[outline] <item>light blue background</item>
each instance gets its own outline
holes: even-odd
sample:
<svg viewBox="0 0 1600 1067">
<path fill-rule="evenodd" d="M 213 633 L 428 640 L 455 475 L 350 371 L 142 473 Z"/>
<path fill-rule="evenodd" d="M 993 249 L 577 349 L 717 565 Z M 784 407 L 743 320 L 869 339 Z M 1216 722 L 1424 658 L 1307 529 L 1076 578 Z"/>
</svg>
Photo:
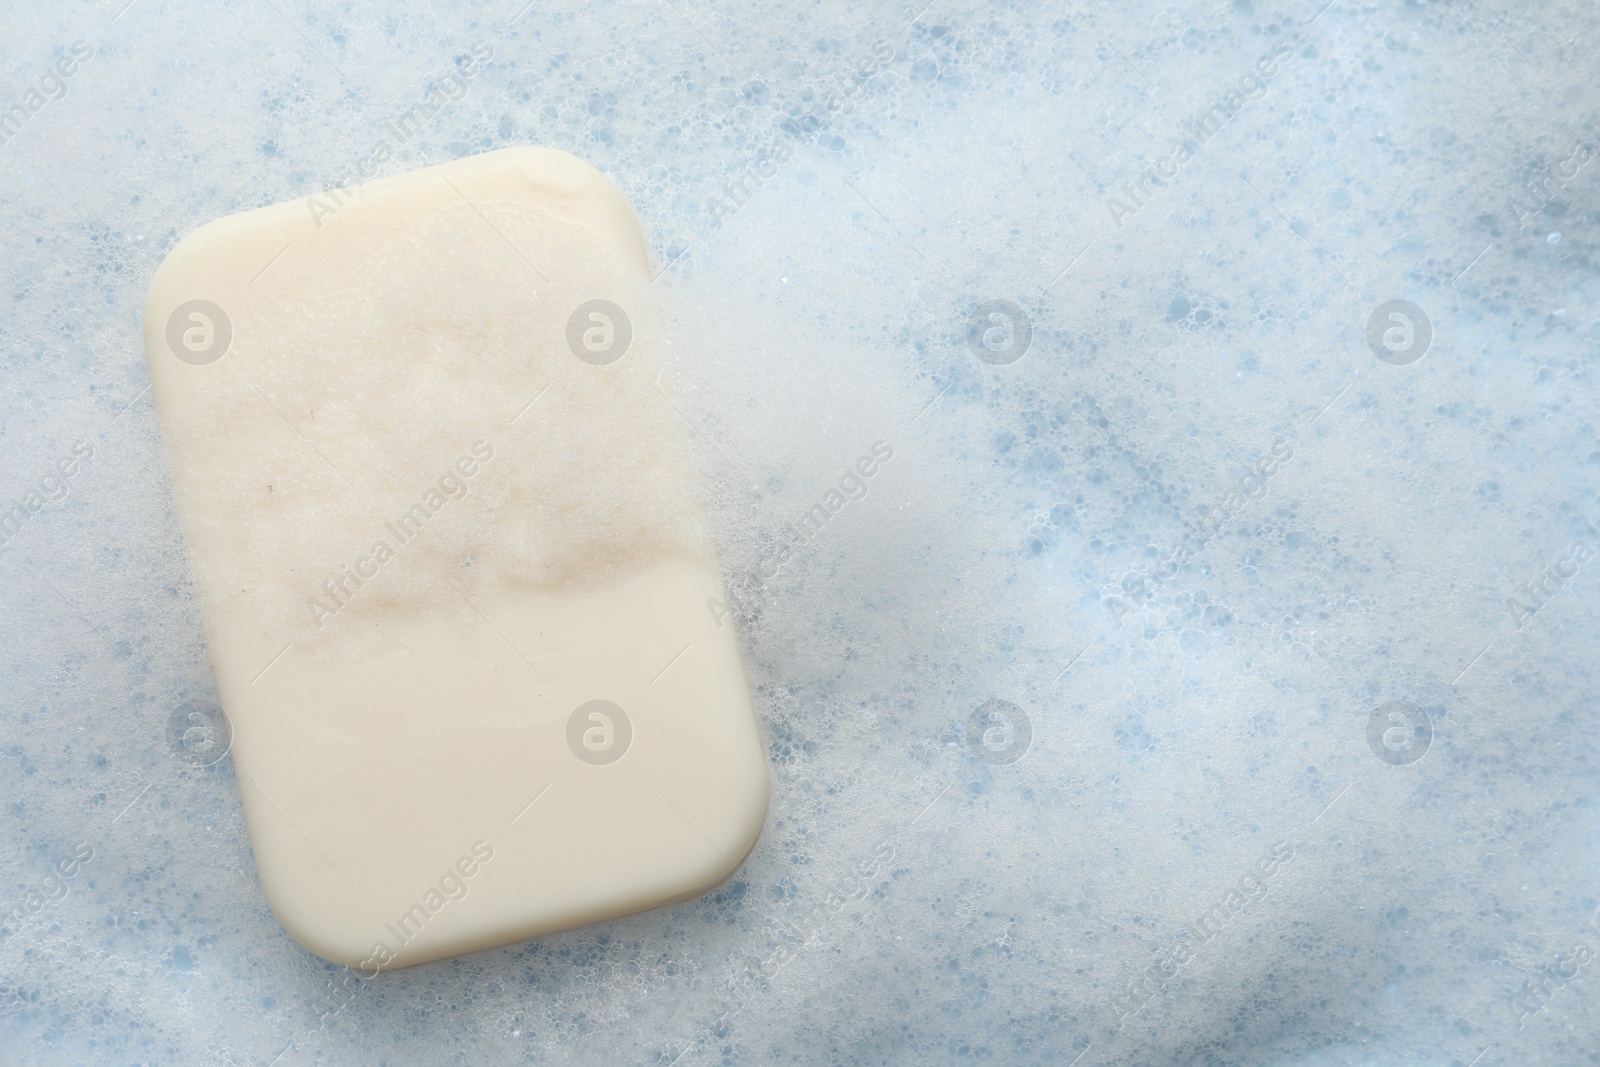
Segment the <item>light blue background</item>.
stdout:
<svg viewBox="0 0 1600 1067">
<path fill-rule="evenodd" d="M 1586 4 L 1361 2 L 958 4 L 496 3 L 7 3 L 0 46 L 0 106 L 21 100 L 77 40 L 94 56 L 0 148 L 0 496 L 17 501 L 79 440 L 94 450 L 69 488 L 0 549 L 0 910 L 17 907 L 80 842 L 94 850 L 65 893 L 0 940 L 0 1061 L 6 1064 L 859 1063 L 1580 1064 L 1600 1060 L 1596 831 L 1596 561 L 1563 564 L 1599 521 L 1596 9 Z M 260 897 L 229 760 L 196 770 L 168 747 L 167 718 L 182 701 L 214 696 L 148 392 L 138 315 L 152 271 L 180 236 L 208 219 L 324 189 L 480 41 L 494 58 L 383 170 L 387 174 L 517 143 L 552 145 L 593 161 L 626 192 L 644 223 L 677 351 L 666 371 L 695 439 L 728 574 L 745 574 L 875 440 L 890 442 L 895 459 L 765 588 L 741 587 L 741 629 L 775 779 L 770 825 L 747 865 L 712 897 L 560 937 L 386 976 L 334 1012 L 333 971 L 285 936 Z M 1389 299 L 1412 300 L 1431 320 L 1431 347 L 1405 367 L 1379 361 L 1366 341 L 1368 317 Z M 1004 367 L 974 358 L 967 316 L 990 300 L 1013 301 L 1032 323 L 1028 352 Z M 1032 742 L 1016 762 L 986 763 L 968 742 L 967 719 L 991 698 L 1023 708 Z M 1420 761 L 1387 764 L 1368 743 L 1368 720 L 1391 699 L 1423 709 L 1433 736 Z M 1184 129 L 1281 45 L 1287 54 L 1204 144 Z M 1134 592 L 1214 506 L 1227 521 L 1168 581 Z M 1134 206 L 1125 190 L 1187 135 L 1194 157 Z M 752 167 L 738 211 L 709 206 Z M 1529 600 L 1547 565 L 1569 573 Z M 1210 937 L 1183 932 L 1217 908 Z"/>
</svg>

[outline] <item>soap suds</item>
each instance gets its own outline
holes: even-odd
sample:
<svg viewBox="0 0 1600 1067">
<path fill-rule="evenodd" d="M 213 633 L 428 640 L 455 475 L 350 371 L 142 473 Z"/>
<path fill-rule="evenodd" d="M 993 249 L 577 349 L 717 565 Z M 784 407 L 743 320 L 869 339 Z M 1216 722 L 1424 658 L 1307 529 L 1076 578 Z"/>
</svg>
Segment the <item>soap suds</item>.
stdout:
<svg viewBox="0 0 1600 1067">
<path fill-rule="evenodd" d="M 716 7 L 391 4 L 273 13 L 140 2 L 125 11 L 13 5 L 2 99 L 17 98 L 80 38 L 96 57 L 0 151 L 7 184 L 1 501 L 18 497 L 81 438 L 96 449 L 70 491 L 0 550 L 7 688 L 0 746 L 0 905 L 21 900 L 80 841 L 96 849 L 65 897 L 0 947 L 0 1046 L 22 1063 L 596 1063 L 1439 1064 L 1577 1064 L 1596 1060 L 1600 975 L 1574 951 L 1596 941 L 1594 565 L 1515 620 L 1506 605 L 1568 555 L 1595 506 L 1598 177 L 1573 146 L 1600 147 L 1592 112 L 1593 5 L 1312 4 Z M 595 163 L 636 206 L 660 277 L 661 322 L 633 315 L 665 372 L 660 417 L 685 435 L 724 575 L 746 574 L 873 440 L 892 444 L 895 458 L 736 615 L 775 776 L 770 826 L 748 864 L 706 898 L 559 937 L 380 978 L 343 997 L 338 976 L 286 938 L 260 899 L 229 760 L 197 769 L 165 747 L 169 712 L 188 698 L 214 698 L 146 381 L 138 317 L 152 271 L 203 220 L 315 194 L 478 40 L 495 51 L 466 94 L 395 151 L 388 175 L 513 144 L 549 144 Z M 503 342 L 491 380 L 520 383 L 536 345 L 465 314 L 422 397 L 395 398 L 399 376 L 371 381 L 346 409 L 317 408 L 285 372 L 256 381 L 316 441 L 318 419 L 354 428 L 441 402 L 463 429 L 425 444 L 382 422 L 389 451 L 334 458 L 361 495 L 311 453 L 291 470 L 297 501 L 364 502 L 311 549 L 317 566 L 338 570 L 480 438 L 510 460 L 496 433 L 546 381 L 501 396 L 471 391 L 473 337 Z M 583 530 L 651 529 L 630 502 L 568 518 L 478 483 L 429 521 L 426 573 L 450 572 L 486 528 L 502 575 L 555 580 L 521 557 Z M 1164 155 L 1182 124 L 1288 39 L 1296 56 L 1118 230 L 1105 202 Z M 1282 434 L 1296 451 L 1186 564 L 1133 608 L 1124 582 L 1159 567 Z M 1034 328 L 1026 357 L 1004 368 L 976 364 L 965 341 L 968 310 L 1000 299 L 1024 308 Z M 1410 367 L 1380 363 L 1365 340 L 1372 310 L 1402 297 L 1431 316 L 1433 347 Z M 1291 832 L 1295 857 L 1171 974 L 1184 925 L 1217 905 Z M 968 746 L 968 719 L 996 698 L 1026 709 L 1032 744 L 1015 764 L 989 765 Z M 1427 712 L 1433 735 L 1420 761 L 1392 765 L 1368 746 L 1371 714 L 1394 699 Z M 894 51 L 812 138 L 794 143 L 783 124 L 817 114 L 882 40 Z M 793 152 L 733 214 L 710 208 L 778 142 Z M 526 266 L 507 249 L 479 290 L 451 294 L 484 313 Z M 284 610 L 289 625 L 330 571 L 318 569 Z M 1153 994 L 1119 1032 L 1130 981 Z M 515 424 L 532 434 L 558 383 Z M 299 440 L 269 405 L 238 406 Z"/>
<path fill-rule="evenodd" d="M 683 442 L 688 429 L 655 387 L 658 320 L 649 286 L 586 230 L 504 204 L 457 204 L 410 221 L 394 216 L 375 248 L 316 247 L 319 270 L 328 255 L 340 256 L 333 281 L 280 305 L 255 304 L 254 317 L 235 326 L 233 343 L 203 404 L 173 415 L 170 432 L 175 479 L 194 520 L 198 587 L 217 607 L 246 606 L 286 641 L 304 641 L 336 625 L 347 603 L 355 616 L 471 613 L 439 583 L 448 580 L 473 600 L 518 588 L 552 591 L 599 587 L 667 555 L 710 559 L 698 490 Z M 633 326 L 622 360 L 598 367 L 580 360 L 567 345 L 567 312 L 592 298 L 597 278 Z M 535 266 L 544 248 L 572 249 L 577 262 L 553 265 L 547 282 Z M 349 211 L 390 217 L 370 187 Z M 278 277 L 294 286 L 296 264 L 285 260 Z"/>
</svg>

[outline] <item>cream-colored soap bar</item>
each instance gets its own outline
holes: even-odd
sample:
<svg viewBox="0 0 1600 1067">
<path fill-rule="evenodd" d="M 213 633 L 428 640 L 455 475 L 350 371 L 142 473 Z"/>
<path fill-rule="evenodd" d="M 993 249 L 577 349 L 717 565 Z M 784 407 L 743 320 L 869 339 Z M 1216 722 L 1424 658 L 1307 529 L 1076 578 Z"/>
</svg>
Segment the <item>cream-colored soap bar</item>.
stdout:
<svg viewBox="0 0 1600 1067">
<path fill-rule="evenodd" d="M 148 365 L 221 701 L 232 722 L 234 761 L 263 892 L 285 929 L 317 955 L 374 973 L 578 926 L 700 894 L 724 879 L 752 848 L 765 816 L 769 786 L 757 724 L 686 451 L 683 420 L 657 388 L 648 260 L 637 221 L 620 193 L 592 167 L 554 150 L 515 148 L 213 222 L 178 244 L 155 276 L 144 315 Z"/>
</svg>

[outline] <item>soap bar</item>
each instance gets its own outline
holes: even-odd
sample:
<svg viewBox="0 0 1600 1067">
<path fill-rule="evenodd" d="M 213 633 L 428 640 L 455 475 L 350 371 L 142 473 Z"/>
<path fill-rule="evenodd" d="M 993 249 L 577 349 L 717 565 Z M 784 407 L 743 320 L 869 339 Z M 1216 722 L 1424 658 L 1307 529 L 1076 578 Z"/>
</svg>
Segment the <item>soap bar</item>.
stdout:
<svg viewBox="0 0 1600 1067">
<path fill-rule="evenodd" d="M 658 326 L 643 235 L 623 195 L 596 169 L 562 152 L 531 148 L 500 151 L 210 222 L 175 246 L 151 282 L 143 326 L 152 388 L 220 701 L 232 725 L 233 761 L 264 896 L 283 927 L 311 952 L 369 975 L 576 927 L 702 894 L 727 877 L 753 847 L 765 817 L 769 783 L 756 719 L 687 447 L 687 425 L 657 384 Z"/>
</svg>

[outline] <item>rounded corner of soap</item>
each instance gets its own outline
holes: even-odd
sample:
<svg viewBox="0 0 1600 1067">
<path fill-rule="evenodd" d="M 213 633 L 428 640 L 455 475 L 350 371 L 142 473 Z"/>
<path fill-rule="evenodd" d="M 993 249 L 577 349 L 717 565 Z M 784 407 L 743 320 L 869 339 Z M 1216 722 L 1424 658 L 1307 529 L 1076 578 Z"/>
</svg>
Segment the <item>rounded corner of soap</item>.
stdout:
<svg viewBox="0 0 1600 1067">
<path fill-rule="evenodd" d="M 530 188 L 549 194 L 566 203 L 583 225 L 619 243 L 643 271 L 649 275 L 649 255 L 642 226 L 631 203 L 612 179 L 589 162 L 563 150 L 541 146 L 521 146 L 502 150 L 501 154 L 510 162 Z"/>
<path fill-rule="evenodd" d="M 760 817 L 755 820 L 747 836 L 740 839 L 737 846 L 714 858 L 708 858 L 705 866 L 695 871 L 688 877 L 683 890 L 672 897 L 671 902 L 694 900 L 713 892 L 738 875 L 759 842 L 766 818 L 767 806 L 764 801 L 760 806 Z"/>
<path fill-rule="evenodd" d="M 524 179 L 534 186 L 547 189 L 568 196 L 584 193 L 597 184 L 611 184 L 604 174 L 591 164 L 577 156 L 562 150 L 545 146 L 523 145 L 504 150 L 503 156 L 517 168 Z"/>
<path fill-rule="evenodd" d="M 168 251 L 155 271 L 148 286 L 143 311 L 143 323 L 146 333 L 157 327 L 164 326 L 165 318 L 174 302 L 172 290 L 182 287 L 183 280 L 205 273 L 204 250 L 228 219 L 222 218 L 207 223 L 186 234 Z"/>
<path fill-rule="evenodd" d="M 304 907 L 286 906 L 285 902 L 275 899 L 275 894 L 264 885 L 263 889 L 269 908 L 283 930 L 300 946 L 323 960 L 352 969 L 361 969 L 372 962 L 372 946 L 364 946 L 353 940 L 340 937 L 303 915 Z"/>
<path fill-rule="evenodd" d="M 735 871 L 746 862 L 761 838 L 769 812 L 771 795 L 770 780 L 763 770 L 763 780 L 758 799 L 750 805 L 747 825 L 737 839 L 736 848 L 737 858 L 734 864 Z"/>
<path fill-rule="evenodd" d="M 731 876 L 747 859 L 758 843 L 765 827 L 771 800 L 771 777 L 765 760 L 757 759 L 744 804 L 729 806 L 736 812 L 731 825 L 732 846 L 728 857 L 732 862 L 732 868 L 712 883 L 714 885 Z"/>
<path fill-rule="evenodd" d="M 155 292 L 165 279 L 191 265 L 190 261 L 197 259 L 201 254 L 204 247 L 213 242 L 217 234 L 228 226 L 238 216 L 224 216 L 205 223 L 187 233 L 168 251 L 152 276 L 150 291 Z"/>
<path fill-rule="evenodd" d="M 744 795 L 729 797 L 721 809 L 724 814 L 713 826 L 706 826 L 707 840 L 717 839 L 714 856 L 708 849 L 699 862 L 682 867 L 657 904 L 664 905 L 695 900 L 713 891 L 737 875 L 752 854 L 764 831 L 770 806 L 771 790 L 770 777 L 765 762 L 760 761 L 757 778 L 735 787 Z"/>
</svg>

